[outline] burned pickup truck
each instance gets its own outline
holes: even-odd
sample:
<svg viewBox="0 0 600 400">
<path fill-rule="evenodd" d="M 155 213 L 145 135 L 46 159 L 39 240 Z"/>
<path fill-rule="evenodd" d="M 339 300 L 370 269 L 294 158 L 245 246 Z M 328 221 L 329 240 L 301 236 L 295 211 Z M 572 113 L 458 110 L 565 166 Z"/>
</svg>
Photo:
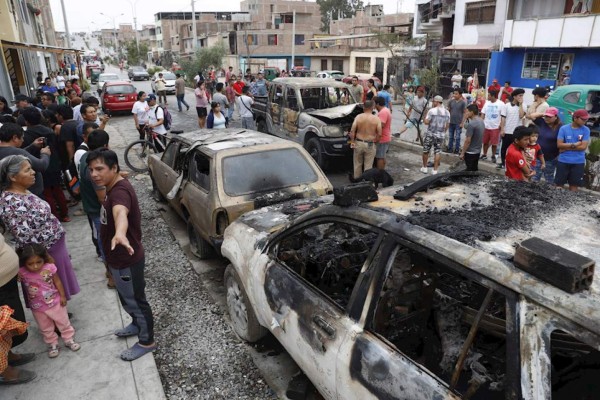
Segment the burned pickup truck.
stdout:
<svg viewBox="0 0 600 400">
<path fill-rule="evenodd" d="M 381 190 L 375 201 L 363 202 L 371 196 L 353 197 L 351 189 L 315 199 L 300 200 L 267 207 L 245 214 L 227 228 L 221 253 L 232 262 L 225 272 L 228 306 L 235 332 L 246 341 L 256 341 L 269 331 L 279 340 L 325 399 L 409 399 L 413 400 L 450 399 L 593 399 L 600 393 L 600 282 L 593 279 L 595 263 L 600 261 L 600 200 L 597 196 L 560 191 L 550 187 L 481 176 L 459 177 L 444 176 L 420 186 L 430 190 L 408 196 L 396 186 Z"/>
<path fill-rule="evenodd" d="M 344 156 L 350 154 L 350 147 L 348 143 L 347 133 L 350 129 L 355 116 L 362 112 L 362 108 L 353 97 L 346 84 L 331 79 L 311 78 L 277 78 L 272 81 L 267 97 L 256 97 L 253 108 L 258 130 L 267 133 L 298 142 L 305 148 L 324 170 L 327 166 L 328 160 L 333 157 Z"/>
</svg>

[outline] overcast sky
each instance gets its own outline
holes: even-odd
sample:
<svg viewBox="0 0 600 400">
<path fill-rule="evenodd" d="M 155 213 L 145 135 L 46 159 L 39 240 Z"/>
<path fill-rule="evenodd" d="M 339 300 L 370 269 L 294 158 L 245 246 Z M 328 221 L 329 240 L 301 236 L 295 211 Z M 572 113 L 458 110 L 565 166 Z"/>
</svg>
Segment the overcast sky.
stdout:
<svg viewBox="0 0 600 400">
<path fill-rule="evenodd" d="M 138 29 L 144 24 L 154 24 L 154 15 L 159 12 L 191 11 L 191 0 L 93 0 L 89 1 L 81 0 L 64 0 L 70 32 L 92 31 L 104 28 L 109 29 L 113 27 L 113 16 L 117 25 L 121 23 L 133 23 L 132 3 L 136 3 L 137 23 Z M 204 1 L 196 1 L 196 11 L 240 11 L 239 0 L 221 0 L 212 2 Z M 402 12 L 414 12 L 414 0 L 374 0 L 371 4 L 383 4 L 385 14 L 396 13 L 396 8 L 400 7 Z M 64 24 L 60 0 L 50 0 L 56 31 L 64 31 Z M 99 14 L 102 12 L 110 17 Z M 363 3 L 368 4 L 369 0 Z"/>
</svg>

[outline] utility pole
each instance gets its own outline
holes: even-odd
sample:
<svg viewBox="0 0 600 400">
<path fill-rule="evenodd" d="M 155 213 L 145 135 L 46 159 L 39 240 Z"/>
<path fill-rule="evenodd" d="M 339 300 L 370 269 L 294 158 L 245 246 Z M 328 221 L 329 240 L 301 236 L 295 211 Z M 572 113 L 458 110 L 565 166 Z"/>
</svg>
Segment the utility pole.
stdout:
<svg viewBox="0 0 600 400">
<path fill-rule="evenodd" d="M 294 64 L 295 54 L 295 46 L 296 18 L 296 12 L 294 9 L 293 14 L 292 35 L 292 43 L 291 62 L 289 71 L 292 71 L 294 67 L 295 63 Z"/>
<path fill-rule="evenodd" d="M 194 53 L 195 54 L 197 43 L 197 35 L 196 20 L 195 5 L 195 1 L 191 0 L 192 14 L 192 32 L 193 36 L 192 51 L 192 58 Z"/>
<path fill-rule="evenodd" d="M 67 48 L 71 48 L 70 32 L 69 30 L 66 13 L 65 8 L 64 0 L 61 0 L 61 4 L 63 17 L 64 21 L 66 38 Z"/>
</svg>

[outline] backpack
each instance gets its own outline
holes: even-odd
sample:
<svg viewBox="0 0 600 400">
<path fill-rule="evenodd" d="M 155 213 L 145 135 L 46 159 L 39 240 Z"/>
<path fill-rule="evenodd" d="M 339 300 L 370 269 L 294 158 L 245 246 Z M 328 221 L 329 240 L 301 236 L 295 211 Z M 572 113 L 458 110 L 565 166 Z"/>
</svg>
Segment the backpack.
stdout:
<svg viewBox="0 0 600 400">
<path fill-rule="evenodd" d="M 158 120 L 157 113 L 158 108 L 162 108 L 164 116 L 163 123 L 164 128 L 168 131 L 169 131 L 172 125 L 172 116 L 168 110 L 168 109 L 158 105 L 155 111 L 155 115 Z"/>
</svg>

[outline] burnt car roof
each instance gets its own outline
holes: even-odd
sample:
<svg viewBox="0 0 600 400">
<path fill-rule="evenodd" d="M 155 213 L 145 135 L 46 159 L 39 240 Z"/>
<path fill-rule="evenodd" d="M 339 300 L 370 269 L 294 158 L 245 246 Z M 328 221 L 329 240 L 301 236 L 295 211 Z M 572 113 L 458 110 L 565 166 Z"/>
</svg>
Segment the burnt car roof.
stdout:
<svg viewBox="0 0 600 400">
<path fill-rule="evenodd" d="M 281 83 L 298 88 L 303 88 L 322 87 L 327 86 L 343 88 L 347 88 L 348 85 L 340 81 L 328 78 L 314 78 L 310 77 L 300 78 L 290 77 L 288 78 L 276 78 L 271 82 L 277 83 Z"/>
<path fill-rule="evenodd" d="M 600 277 L 594 281 L 590 290 L 574 294 L 567 293 L 515 267 L 512 262 L 516 244 L 535 236 L 588 257 L 600 264 L 600 240 L 598 236 L 600 217 L 600 197 L 590 194 L 561 191 L 549 185 L 509 181 L 499 177 L 474 177 L 449 183 L 405 201 L 393 199 L 398 186 L 379 190 L 379 201 L 344 208 L 333 205 L 333 196 L 325 196 L 315 199 L 292 201 L 253 211 L 242 216 L 239 221 L 263 233 L 265 239 L 268 233 L 276 232 L 294 221 L 298 222 L 318 216 L 332 216 L 340 214 L 359 220 L 366 219 L 374 225 L 401 232 L 402 236 L 449 258 L 543 305 L 600 335 Z"/>
</svg>

